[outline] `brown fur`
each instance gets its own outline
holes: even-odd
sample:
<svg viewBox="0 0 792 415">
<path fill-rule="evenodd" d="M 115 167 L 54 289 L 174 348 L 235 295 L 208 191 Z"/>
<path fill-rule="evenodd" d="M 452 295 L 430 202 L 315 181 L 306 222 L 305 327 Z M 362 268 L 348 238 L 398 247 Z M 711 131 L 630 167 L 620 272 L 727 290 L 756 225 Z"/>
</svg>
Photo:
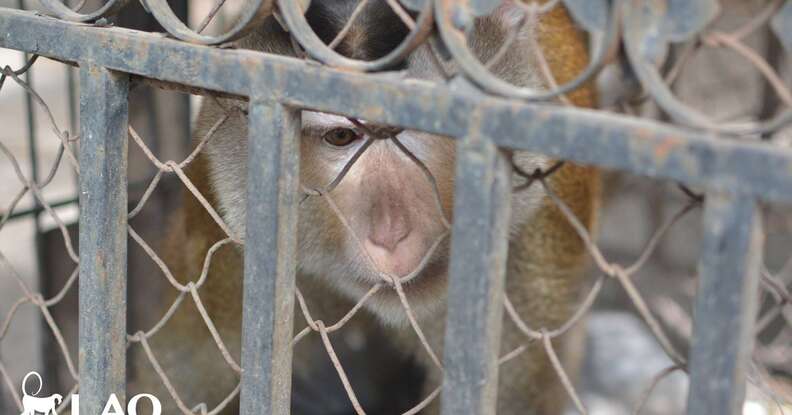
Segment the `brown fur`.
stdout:
<svg viewBox="0 0 792 415">
<path fill-rule="evenodd" d="M 522 318 L 533 328 L 556 328 L 568 319 L 579 299 L 586 256 L 585 246 L 565 217 L 549 198 L 544 197 L 540 208 L 510 241 L 508 263 L 507 292 Z M 239 378 L 225 364 L 189 296 L 163 332 L 152 340 L 152 346 L 180 394 L 190 405 L 206 401 L 212 409 L 236 384 Z M 500 369 L 498 414 L 559 414 L 568 399 L 540 344 L 533 343 L 527 351 Z M 240 337 L 242 256 L 238 247 L 226 246 L 215 254 L 206 285 L 199 291 L 204 304 L 235 359 L 239 362 Z M 167 261 L 176 276 L 183 281 L 198 279 L 207 250 L 216 242 L 226 237 L 189 192 L 182 211 L 173 223 Z M 564 8 L 557 8 L 542 18 L 539 40 L 552 71 L 559 85 L 573 78 L 585 67 L 588 60 L 584 35 L 577 31 Z M 600 190 L 599 172 L 593 168 L 567 163 L 547 181 L 554 191 L 590 230 L 594 230 Z M 352 307 L 352 303 L 338 295 L 328 295 L 330 288 L 318 279 L 300 275 L 297 282 L 308 299 L 314 317 L 333 323 Z M 294 363 L 294 375 L 311 377 L 313 364 L 326 358 L 318 343 L 318 336 L 311 336 L 297 346 Z M 387 328 L 387 333 L 405 354 L 412 354 L 426 369 L 433 366 L 409 327 Z M 210 184 L 207 158 L 202 153 L 191 166 L 188 174 L 202 193 L 217 207 L 217 198 Z M 439 312 L 434 318 L 421 320 L 421 324 L 434 350 L 441 354 L 444 334 L 444 316 Z M 501 350 L 504 354 L 527 341 L 506 316 Z M 595 106 L 595 94 L 590 84 L 568 95 L 575 105 L 589 107 Z M 139 383 L 149 390 L 160 382 L 148 365 L 139 361 L 143 377 Z M 366 331 L 378 325 L 370 314 L 362 312 L 349 324 Z M 346 231 L 336 221 L 330 221 L 326 230 L 336 241 L 345 238 Z M 439 371 L 429 369 L 424 396 L 441 381 Z M 205 106 L 199 119 L 199 131 L 212 121 Z M 451 183 L 441 183 L 444 193 L 444 205 L 451 206 L 449 190 Z M 327 207 L 316 205 L 317 214 L 332 216 Z M 305 325 L 297 309 L 295 332 Z M 436 413 L 439 408 L 438 399 L 424 413 Z M 360 31 L 351 31 L 349 42 L 359 41 Z M 563 350 L 563 338 L 552 341 L 557 351 Z M 226 413 L 236 413 L 236 406 L 232 405 Z M 303 176 L 310 175 L 303 162 Z"/>
<path fill-rule="evenodd" d="M 506 291 L 522 319 L 533 328 L 557 328 L 569 318 L 578 302 L 587 255 L 585 245 L 565 216 L 549 197 L 545 197 L 540 208 L 515 239 L 510 240 Z M 560 414 L 569 399 L 541 344 L 534 341 L 526 351 L 500 368 L 498 395 L 498 414 Z M 588 65 L 588 55 L 585 34 L 577 29 L 564 7 L 557 7 L 541 18 L 538 40 L 554 77 L 559 86 L 573 79 Z M 596 168 L 566 163 L 548 179 L 549 186 L 571 209 L 590 232 L 595 232 L 600 196 L 600 172 Z M 501 350 L 503 355 L 526 343 L 526 339 L 509 317 L 505 315 Z M 588 84 L 566 95 L 575 106 L 594 107 L 596 103 L 596 94 L 592 84 Z M 566 349 L 563 341 L 577 333 L 570 333 L 553 341 L 554 348 L 563 358 L 573 376 L 580 356 L 562 356 Z M 429 335 L 434 350 L 441 350 L 444 331 L 440 318 L 437 324 L 424 328 Z M 442 380 L 436 371 L 426 388 L 426 394 Z M 424 364 L 431 367 L 432 363 L 420 349 L 416 354 L 423 356 Z M 440 405 L 435 404 L 427 411 L 438 414 Z"/>
</svg>

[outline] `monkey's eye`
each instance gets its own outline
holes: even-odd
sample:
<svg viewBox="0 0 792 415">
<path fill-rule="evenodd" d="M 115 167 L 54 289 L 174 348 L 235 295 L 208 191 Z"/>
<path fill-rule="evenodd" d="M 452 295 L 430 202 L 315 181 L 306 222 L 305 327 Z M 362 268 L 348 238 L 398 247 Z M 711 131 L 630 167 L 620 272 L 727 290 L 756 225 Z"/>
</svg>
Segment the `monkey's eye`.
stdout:
<svg viewBox="0 0 792 415">
<path fill-rule="evenodd" d="M 325 142 L 333 146 L 338 147 L 345 147 L 351 144 L 355 141 L 361 137 L 355 130 L 348 128 L 338 127 L 340 128 L 335 128 L 325 133 L 322 138 Z"/>
</svg>

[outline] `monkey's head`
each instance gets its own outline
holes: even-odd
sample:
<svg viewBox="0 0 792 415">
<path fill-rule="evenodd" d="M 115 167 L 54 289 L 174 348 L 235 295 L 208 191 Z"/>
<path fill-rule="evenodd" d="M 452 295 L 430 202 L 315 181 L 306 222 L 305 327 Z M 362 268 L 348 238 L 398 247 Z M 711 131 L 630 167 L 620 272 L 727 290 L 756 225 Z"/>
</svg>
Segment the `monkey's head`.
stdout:
<svg viewBox="0 0 792 415">
<path fill-rule="evenodd" d="M 404 289 L 411 304 L 418 313 L 433 311 L 444 305 L 451 234 L 444 219 L 452 220 L 455 161 L 455 141 L 447 137 L 356 121 L 337 115 L 304 110 L 302 114 L 301 186 L 315 194 L 302 199 L 299 211 L 298 260 L 300 274 L 318 279 L 339 290 L 355 301 L 388 276 L 404 278 Z M 225 219 L 238 235 L 244 235 L 245 221 L 247 118 L 237 111 L 217 132 L 207 146 L 212 183 Z M 407 33 L 407 28 L 383 1 L 370 1 L 336 50 L 356 59 L 373 59 L 384 55 L 397 46 Z M 507 3 L 489 17 L 478 19 L 470 37 L 470 47 L 484 61 L 493 56 L 520 18 L 520 10 Z M 518 85 L 539 85 L 533 57 L 521 32 L 511 50 L 492 66 L 493 73 Z M 328 44 L 339 32 L 356 6 L 357 1 L 313 1 L 306 16 L 317 34 Z M 243 41 L 242 47 L 289 55 L 293 49 L 287 35 L 272 18 L 266 26 Z M 422 46 L 409 57 L 402 68 L 410 77 L 441 81 L 441 72 L 431 57 L 427 46 Z M 517 230 L 528 221 L 541 200 L 540 190 L 534 186 L 513 196 L 512 230 Z M 383 289 L 366 305 L 386 321 L 395 323 L 405 321 L 398 295 L 391 289 Z M 220 117 L 221 108 L 207 99 L 198 122 L 198 136 Z M 527 171 L 548 167 L 549 161 L 537 155 L 517 153 L 514 161 Z M 536 30 L 531 24 L 525 24 L 520 31 Z"/>
</svg>

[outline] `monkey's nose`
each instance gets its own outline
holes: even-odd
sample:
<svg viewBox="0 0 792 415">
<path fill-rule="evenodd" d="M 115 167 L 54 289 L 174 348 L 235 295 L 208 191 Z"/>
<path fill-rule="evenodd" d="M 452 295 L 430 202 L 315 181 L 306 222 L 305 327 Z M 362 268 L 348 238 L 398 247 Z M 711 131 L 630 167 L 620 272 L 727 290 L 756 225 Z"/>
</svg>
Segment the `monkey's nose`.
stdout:
<svg viewBox="0 0 792 415">
<path fill-rule="evenodd" d="M 372 244 L 385 249 L 391 252 L 395 251 L 397 245 L 409 235 L 411 228 L 407 216 L 400 212 L 388 212 L 373 221 L 371 225 L 368 238 Z"/>
</svg>

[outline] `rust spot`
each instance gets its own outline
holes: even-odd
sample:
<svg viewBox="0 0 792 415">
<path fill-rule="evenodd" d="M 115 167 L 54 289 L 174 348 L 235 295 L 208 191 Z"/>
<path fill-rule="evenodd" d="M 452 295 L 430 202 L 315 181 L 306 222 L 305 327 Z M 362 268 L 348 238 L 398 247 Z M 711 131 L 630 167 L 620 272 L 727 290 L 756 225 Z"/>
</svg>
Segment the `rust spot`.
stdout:
<svg viewBox="0 0 792 415">
<path fill-rule="evenodd" d="M 258 64 L 255 60 L 246 58 L 241 60 L 241 66 L 243 66 L 248 72 L 253 73 L 260 69 Z"/>
<path fill-rule="evenodd" d="M 552 118 L 552 111 L 541 110 L 537 112 L 537 119 L 540 121 L 546 121 Z"/>
<path fill-rule="evenodd" d="M 661 160 L 665 159 L 668 155 L 673 149 L 681 144 L 681 140 L 677 137 L 665 137 L 661 140 L 660 144 L 655 147 L 654 151 L 654 155 L 656 159 Z"/>
<path fill-rule="evenodd" d="M 635 136 L 639 138 L 646 139 L 650 139 L 653 135 L 650 130 L 643 128 L 638 128 L 636 129 L 635 130 Z"/>
<path fill-rule="evenodd" d="M 148 44 L 144 44 L 137 48 L 136 52 L 135 53 L 137 59 L 141 61 L 145 61 L 148 60 L 149 50 Z"/>
</svg>

